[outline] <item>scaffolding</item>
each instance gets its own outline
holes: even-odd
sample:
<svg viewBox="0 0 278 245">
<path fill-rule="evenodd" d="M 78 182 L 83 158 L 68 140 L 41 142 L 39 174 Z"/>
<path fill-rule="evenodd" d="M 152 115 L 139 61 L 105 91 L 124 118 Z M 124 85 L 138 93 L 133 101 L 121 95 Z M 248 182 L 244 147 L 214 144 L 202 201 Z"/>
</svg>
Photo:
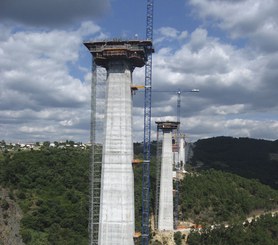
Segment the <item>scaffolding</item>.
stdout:
<svg viewBox="0 0 278 245">
<path fill-rule="evenodd" d="M 179 208 L 179 186 L 180 182 L 178 178 L 176 176 L 174 179 L 174 185 L 173 185 L 175 189 L 174 190 L 174 218 L 173 216 L 174 222 L 174 229 L 177 229 L 178 224 Z"/>
<path fill-rule="evenodd" d="M 150 150 L 151 146 L 151 112 L 152 78 L 152 54 L 154 51 L 152 44 L 153 36 L 153 10 L 154 0 L 147 0 L 146 39 L 152 43 L 148 47 L 149 51 L 147 56 L 147 60 L 145 66 L 145 85 L 144 108 L 144 153 L 143 151 L 144 157 L 143 165 L 142 188 L 142 236 L 141 245 L 149 245 L 149 220 L 150 186 L 150 166 L 151 154 Z"/>
<path fill-rule="evenodd" d="M 180 124 L 179 124 L 176 131 L 175 130 L 175 134 L 173 134 L 174 139 L 172 140 L 175 142 L 175 146 L 173 149 L 173 153 L 175 156 L 176 157 L 175 162 L 173 168 L 174 171 L 176 171 L 176 175 L 174 179 L 173 178 L 174 196 L 174 218 L 173 216 L 174 222 L 174 229 L 176 229 L 178 224 L 179 204 L 179 180 L 177 177 L 177 175 L 180 169 L 180 160 L 179 162 L 180 156 Z M 178 95 L 177 106 L 178 110 L 177 117 L 177 122 L 181 123 L 180 122 L 180 114 L 179 110 L 180 106 L 180 92 Z"/>
<path fill-rule="evenodd" d="M 106 69 L 96 65 L 93 59 L 92 66 L 92 72 L 91 95 L 91 132 L 90 136 L 91 148 L 90 177 L 90 198 L 89 227 L 89 235 L 90 245 L 98 245 L 99 220 L 100 202 L 101 179 L 101 175 L 102 153 L 104 125 L 105 109 L 106 74 Z"/>
<path fill-rule="evenodd" d="M 156 231 L 158 228 L 158 224 L 159 206 L 160 188 L 160 184 L 161 166 L 162 146 L 162 135 L 159 131 L 159 127 L 157 125 L 157 138 L 156 157 L 156 183 L 155 202 L 155 227 Z"/>
</svg>

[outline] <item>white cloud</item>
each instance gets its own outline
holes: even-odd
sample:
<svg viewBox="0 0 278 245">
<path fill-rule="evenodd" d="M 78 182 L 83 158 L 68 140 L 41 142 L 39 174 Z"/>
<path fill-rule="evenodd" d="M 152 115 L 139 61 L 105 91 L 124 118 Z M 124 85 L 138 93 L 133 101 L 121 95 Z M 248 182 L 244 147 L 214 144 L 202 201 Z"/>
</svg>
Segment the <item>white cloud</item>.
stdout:
<svg viewBox="0 0 278 245">
<path fill-rule="evenodd" d="M 30 140 L 36 140 L 46 138 L 52 134 L 57 137 L 67 138 L 72 137 L 71 132 L 67 128 L 71 128 L 74 135 L 75 131 L 84 136 L 86 131 L 88 141 L 89 135 L 88 131 L 90 114 L 88 110 L 90 105 L 90 62 L 86 68 L 78 65 L 82 53 L 87 53 L 89 58 L 90 56 L 85 47 L 81 51 L 82 45 L 82 35 L 89 36 L 87 35 L 95 36 L 101 34 L 99 27 L 91 22 L 82 23 L 79 28 L 69 31 L 54 30 L 50 31 L 16 31 L 10 30 L 10 35 L 0 40 L 0 73 L 1 81 L 0 86 L 1 90 L 0 95 L 0 120 L 3 130 L 8 130 L 9 137 L 18 140 L 26 137 Z M 84 80 L 75 75 L 72 66 L 80 67 L 80 69 L 76 68 L 76 72 L 83 74 Z M 13 130 L 6 129 L 10 123 L 15 123 Z"/>
<path fill-rule="evenodd" d="M 205 19 L 211 19 L 216 22 L 219 27 L 227 31 L 232 38 L 247 38 L 250 42 L 255 44 L 259 48 L 266 51 L 271 52 L 275 49 L 277 50 L 278 46 L 278 24 L 277 26 L 278 18 L 277 14 L 278 8 L 278 2 L 275 0 L 267 0 L 263 1 L 259 0 L 244 0 L 240 1 L 220 0 L 190 0 L 190 2 L 196 9 L 198 15 Z"/>
<path fill-rule="evenodd" d="M 188 43 L 184 42 L 181 48 L 177 50 L 165 49 L 161 49 L 154 55 L 155 69 L 154 73 L 158 78 L 160 85 L 162 80 L 166 83 L 176 84 L 184 86 L 187 81 L 193 82 L 193 87 L 199 83 L 207 82 L 208 78 L 217 77 L 214 83 L 221 82 L 222 86 L 225 84 L 229 85 L 234 82 L 239 83 L 232 80 L 235 75 L 231 75 L 237 71 L 246 74 L 240 79 L 250 79 L 248 72 L 249 68 L 245 62 L 246 60 L 243 53 L 231 46 L 220 42 L 216 39 L 207 36 L 207 31 L 203 29 L 198 28 L 190 35 L 190 39 Z M 190 75 L 194 73 L 194 77 Z"/>
<path fill-rule="evenodd" d="M 156 32 L 155 46 L 156 52 L 153 56 L 153 89 L 169 91 L 169 93 L 153 93 L 152 108 L 153 117 L 152 124 L 152 134 L 155 140 L 155 120 L 176 119 L 177 89 L 185 91 L 195 88 L 200 89 L 200 93 L 193 94 L 184 92 L 181 96 L 181 109 L 182 129 L 192 140 L 219 135 L 227 135 L 274 139 L 278 132 L 277 120 L 278 60 L 278 19 L 277 14 L 278 2 L 273 0 L 260 1 L 256 0 L 191 0 L 190 4 L 194 7 L 194 17 L 203 22 L 189 30 L 186 25 L 178 28 L 169 26 L 159 28 Z M 58 29 L 39 29 L 24 25 L 14 25 L 7 21 L 7 11 L 2 17 L 4 22 L 0 26 L 0 132 L 3 138 L 15 141 L 23 140 L 27 141 L 71 139 L 85 141 L 89 140 L 91 56 L 82 43 L 83 39 L 87 40 L 93 37 L 98 39 L 107 37 L 95 23 L 85 20 L 79 25 L 66 30 Z M 144 93 L 138 91 L 134 98 L 134 137 L 136 141 L 143 139 L 143 104 Z M 80 13 L 67 13 L 59 19 L 55 18 L 50 23 L 42 19 L 37 23 L 49 26 L 66 19 L 70 22 L 75 19 L 88 17 L 88 12 Z M 134 84 L 144 84 L 144 68 L 133 71 Z M 32 24 L 32 19 L 24 16 L 26 9 L 21 13 L 16 12 L 9 18 Z M 107 8 L 108 1 L 93 1 L 96 7 L 103 10 Z M 13 9 L 14 5 L 10 3 L 9 8 Z M 32 1 L 28 0 L 26 8 Z M 50 1 L 50 6 L 55 1 Z M 5 12 L 1 9 L 0 14 Z"/>
<path fill-rule="evenodd" d="M 212 105 L 211 107 L 205 108 L 202 112 L 202 114 L 211 115 L 226 115 L 237 114 L 241 114 L 245 109 L 246 105 L 242 104 L 235 104 L 233 105 L 218 105 L 220 106 Z"/>
<path fill-rule="evenodd" d="M 187 94 L 183 94 L 182 99 L 181 111 L 182 121 L 182 129 L 189 133 L 193 139 L 218 135 L 227 135 L 253 137 L 259 138 L 264 136 L 270 139 L 274 138 L 270 130 L 277 131 L 275 121 L 261 120 L 269 115 L 277 116 L 277 105 L 274 93 L 278 90 L 276 81 L 278 76 L 277 67 L 277 53 L 262 53 L 255 49 L 248 47 L 239 47 L 225 43 L 219 38 L 210 36 L 208 30 L 199 27 L 188 35 L 189 39 L 184 41 L 179 49 L 173 49 L 164 47 L 154 55 L 154 68 L 153 86 L 162 90 L 170 90 L 177 89 L 186 90 L 194 88 L 200 88 L 200 93 L 195 95 Z M 156 117 L 160 114 L 162 119 L 168 116 L 175 118 L 176 108 L 176 95 L 169 93 L 158 96 L 154 95 L 153 112 Z M 234 128 L 235 119 L 230 118 L 238 117 L 238 127 L 236 131 Z M 269 125 L 268 129 L 264 128 L 265 123 Z M 240 119 L 250 117 L 250 119 Z M 167 108 L 167 111 L 162 109 Z"/>
<path fill-rule="evenodd" d="M 200 138 L 207 138 L 215 136 L 230 136 L 239 137 L 262 138 L 272 140 L 278 139 L 276 136 L 278 132 L 278 125 L 277 121 L 269 120 L 271 121 L 262 120 L 240 119 L 242 118 L 229 119 L 225 117 L 212 117 L 196 116 L 185 119 L 187 120 L 182 120 L 182 123 L 184 126 L 183 130 L 187 136 L 188 135 L 191 141 L 195 141 Z"/>
<path fill-rule="evenodd" d="M 178 42 L 185 40 L 188 36 L 188 32 L 186 31 L 180 31 L 172 27 L 160 27 L 156 32 L 157 37 L 154 42 L 155 45 L 160 43 L 162 42 L 169 41 L 167 42 L 180 41 Z"/>
<path fill-rule="evenodd" d="M 192 50 L 197 52 L 197 51 L 201 49 L 206 45 L 208 32 L 204 29 L 198 28 L 191 34 L 190 42 L 189 44 Z"/>
</svg>

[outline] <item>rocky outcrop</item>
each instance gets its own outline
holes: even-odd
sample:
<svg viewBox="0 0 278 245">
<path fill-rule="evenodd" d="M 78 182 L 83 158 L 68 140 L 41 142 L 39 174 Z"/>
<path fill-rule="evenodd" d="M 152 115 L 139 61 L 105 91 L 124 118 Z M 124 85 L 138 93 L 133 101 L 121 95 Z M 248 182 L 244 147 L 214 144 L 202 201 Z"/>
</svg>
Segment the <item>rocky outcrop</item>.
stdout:
<svg viewBox="0 0 278 245">
<path fill-rule="evenodd" d="M 13 196 L 11 192 L 7 189 L 0 187 L 0 245 L 24 245 L 24 244 L 21 237 L 19 232 L 20 228 L 20 221 L 22 217 L 22 212 L 18 205 L 13 198 Z"/>
</svg>

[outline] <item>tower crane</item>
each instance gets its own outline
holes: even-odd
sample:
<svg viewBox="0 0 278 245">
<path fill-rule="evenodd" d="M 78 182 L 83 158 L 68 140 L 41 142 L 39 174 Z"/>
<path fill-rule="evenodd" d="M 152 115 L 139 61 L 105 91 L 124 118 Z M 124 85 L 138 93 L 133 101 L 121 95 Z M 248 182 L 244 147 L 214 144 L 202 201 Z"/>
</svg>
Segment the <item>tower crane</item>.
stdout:
<svg viewBox="0 0 278 245">
<path fill-rule="evenodd" d="M 179 150 L 180 136 L 180 120 L 181 100 L 181 94 L 184 93 L 194 93 L 199 92 L 199 89 L 186 90 L 182 90 L 178 89 L 179 90 L 153 90 L 152 92 L 172 93 L 176 93 L 177 95 L 177 112 L 176 110 L 177 116 L 177 121 L 178 125 L 176 133 L 177 133 L 175 145 L 177 150 L 178 148 Z M 178 213 L 179 193 L 179 182 L 176 178 L 175 185 L 175 189 L 174 208 L 174 218 L 173 216 L 174 222 L 174 226 L 176 229 L 178 222 Z M 157 169 L 157 179 L 156 186 L 157 184 L 156 190 L 158 193 L 159 189 L 158 185 L 159 185 L 160 171 L 161 170 Z M 156 197 L 156 208 L 155 213 L 157 219 L 158 209 L 159 196 L 157 192 Z"/>
<path fill-rule="evenodd" d="M 176 93 L 177 95 L 177 122 L 180 122 L 180 116 L 181 100 L 181 94 L 184 93 L 196 93 L 200 91 L 199 89 L 193 88 L 195 89 L 187 90 L 179 90 L 181 89 L 173 90 L 152 90 L 152 92 L 172 93 Z"/>
<path fill-rule="evenodd" d="M 176 193 L 174 205 L 174 224 L 175 228 L 177 227 L 178 223 L 178 215 L 179 211 L 178 207 L 179 199 L 179 182 L 177 179 L 175 185 Z M 189 91 L 183 91 L 179 90 L 175 93 L 177 93 L 177 122 L 181 123 L 180 122 L 180 118 L 181 102 L 181 93 L 188 92 L 199 92 L 199 89 L 193 89 Z M 180 124 L 179 124 L 177 132 L 177 142 L 179 148 L 180 146 Z M 180 152 L 179 153 L 180 155 Z"/>
<path fill-rule="evenodd" d="M 142 234 L 141 245 L 149 245 L 149 219 L 150 185 L 150 156 L 151 134 L 151 105 L 152 83 L 152 54 L 154 50 L 152 46 L 150 46 L 147 58 L 147 61 L 145 65 L 145 90 L 144 107 L 144 152 L 143 169 L 142 192 Z M 147 0 L 146 38 L 148 40 L 153 41 L 153 8 L 154 0 Z"/>
</svg>

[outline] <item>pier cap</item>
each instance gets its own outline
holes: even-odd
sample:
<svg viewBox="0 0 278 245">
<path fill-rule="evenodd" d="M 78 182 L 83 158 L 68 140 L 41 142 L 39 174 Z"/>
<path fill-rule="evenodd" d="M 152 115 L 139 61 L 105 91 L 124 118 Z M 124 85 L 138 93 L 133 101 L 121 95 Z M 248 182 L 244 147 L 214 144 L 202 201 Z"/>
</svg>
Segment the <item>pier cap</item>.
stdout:
<svg viewBox="0 0 278 245">
<path fill-rule="evenodd" d="M 97 65 L 107 68 L 109 61 L 114 60 L 124 59 L 129 61 L 133 67 L 143 67 L 147 60 L 148 55 L 154 52 L 152 45 L 152 40 L 127 40 L 113 39 L 115 40 L 96 41 L 92 41 L 84 42 L 85 47 L 86 46 L 93 56 L 96 64 Z"/>
<path fill-rule="evenodd" d="M 161 129 L 165 129 L 170 130 L 177 129 L 179 124 L 180 124 L 180 122 L 174 121 L 157 121 L 154 123 L 156 123 L 158 128 Z"/>
</svg>

